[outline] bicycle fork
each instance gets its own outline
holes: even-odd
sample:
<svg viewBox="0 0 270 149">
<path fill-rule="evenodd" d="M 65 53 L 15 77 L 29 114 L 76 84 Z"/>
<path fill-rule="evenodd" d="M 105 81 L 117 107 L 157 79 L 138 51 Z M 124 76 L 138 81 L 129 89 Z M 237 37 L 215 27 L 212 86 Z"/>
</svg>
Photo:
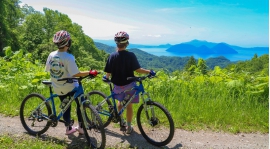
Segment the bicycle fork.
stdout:
<svg viewBox="0 0 270 149">
<path fill-rule="evenodd" d="M 155 126 L 157 123 L 155 121 L 156 115 L 155 117 L 154 107 L 150 105 L 147 105 L 147 102 L 150 101 L 151 101 L 151 99 L 149 93 L 143 93 L 142 96 L 143 101 L 144 101 L 143 105 L 144 109 L 148 122 L 151 126 Z M 150 110 L 151 114 L 151 118 L 149 115 L 149 108 Z M 146 97 L 148 98 L 144 99 L 144 95 L 148 96 Z"/>
<path fill-rule="evenodd" d="M 82 103 L 81 100 L 84 95 L 80 95 L 78 98 L 81 112 L 82 120 L 84 122 L 82 122 L 87 130 L 88 128 L 89 130 L 89 125 L 87 121 L 86 114 L 85 109 L 84 111 L 84 106 L 86 102 L 89 102 L 91 104 L 90 100 L 84 100 Z M 91 111 L 91 118 L 92 116 L 94 121 L 92 123 L 96 124 L 94 123 L 96 123 L 96 119 L 94 115 L 94 113 L 93 115 Z"/>
</svg>

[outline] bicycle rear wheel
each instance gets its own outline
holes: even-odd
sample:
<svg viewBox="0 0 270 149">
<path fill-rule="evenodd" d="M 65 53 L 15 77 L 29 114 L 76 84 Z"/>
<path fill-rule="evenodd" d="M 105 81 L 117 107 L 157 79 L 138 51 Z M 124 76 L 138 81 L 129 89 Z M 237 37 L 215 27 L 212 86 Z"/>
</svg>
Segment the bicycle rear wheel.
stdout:
<svg viewBox="0 0 270 149">
<path fill-rule="evenodd" d="M 49 115 L 51 115 L 52 112 L 49 103 L 43 101 L 47 100 L 41 95 L 36 93 L 32 93 L 25 97 L 21 104 L 20 109 L 20 119 L 23 126 L 28 133 L 32 135 L 40 135 L 44 133 L 49 129 L 50 125 L 50 123 L 48 123 L 48 119 Z"/>
<path fill-rule="evenodd" d="M 105 103 L 104 100 L 105 100 L 107 96 L 103 93 L 99 91 L 92 91 L 88 93 L 88 94 L 90 98 L 90 100 L 93 106 L 95 106 L 95 107 L 99 114 L 102 120 L 102 121 L 104 128 L 108 126 L 110 123 L 112 119 L 112 117 L 108 115 L 112 113 L 113 107 L 110 101 L 111 100 L 106 100 Z M 101 103 L 104 102 L 102 105 L 100 106 L 97 105 Z"/>
<path fill-rule="evenodd" d="M 93 106 L 89 104 L 85 104 L 84 109 L 86 115 L 87 127 L 83 122 L 83 128 L 85 135 L 86 138 L 89 144 L 88 145 L 92 148 L 102 149 L 105 148 L 106 142 L 106 138 L 105 131 L 103 126 L 102 121 L 99 115 Z"/>
<path fill-rule="evenodd" d="M 138 127 L 141 133 L 146 140 L 150 143 L 156 146 L 164 146 L 168 144 L 172 139 L 174 135 L 174 123 L 172 118 L 170 114 L 167 109 L 159 103 L 153 101 L 149 101 L 146 103 L 146 107 L 145 108 L 143 103 L 138 109 L 137 116 L 137 121 Z"/>
</svg>

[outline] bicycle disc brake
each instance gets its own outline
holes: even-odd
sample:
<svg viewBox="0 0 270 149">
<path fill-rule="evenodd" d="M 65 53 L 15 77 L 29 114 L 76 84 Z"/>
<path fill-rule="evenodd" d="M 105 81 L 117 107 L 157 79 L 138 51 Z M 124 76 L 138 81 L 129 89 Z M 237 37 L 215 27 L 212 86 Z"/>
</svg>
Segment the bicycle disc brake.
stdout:
<svg viewBox="0 0 270 149">
<path fill-rule="evenodd" d="M 51 123 L 51 125 L 50 123 L 51 127 L 56 127 L 58 125 L 58 121 L 56 116 L 53 114 L 52 114 L 48 117 L 51 119 L 47 122 Z"/>
</svg>

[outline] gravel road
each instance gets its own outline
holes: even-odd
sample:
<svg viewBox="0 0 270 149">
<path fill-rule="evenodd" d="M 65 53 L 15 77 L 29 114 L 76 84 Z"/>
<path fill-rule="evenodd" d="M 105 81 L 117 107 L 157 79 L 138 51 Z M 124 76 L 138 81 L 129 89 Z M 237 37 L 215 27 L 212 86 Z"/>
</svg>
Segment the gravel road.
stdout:
<svg viewBox="0 0 270 149">
<path fill-rule="evenodd" d="M 261 134 L 257 133 L 247 134 L 240 133 L 235 135 L 233 134 L 204 131 L 195 132 L 176 129 L 175 134 L 173 139 L 167 146 L 161 147 L 155 147 L 150 144 L 141 136 L 139 131 L 137 127 L 134 127 L 134 132 L 130 135 L 123 134 L 118 128 L 114 128 L 112 123 L 106 130 L 106 140 L 107 138 L 106 146 L 113 148 L 127 148 L 150 149 L 186 149 L 237 149 L 269 149 L 269 134 Z M 76 133 L 73 135 L 67 136 L 63 133 L 65 133 L 65 129 L 63 124 L 59 123 L 57 127 L 51 128 L 40 138 L 47 139 L 52 139 L 59 142 L 65 142 L 70 149 L 77 148 L 81 148 L 82 142 L 84 139 Z M 0 114 L 0 136 L 5 135 L 25 136 L 25 135 L 29 136 L 24 129 L 21 124 L 19 117 L 6 117 Z"/>
</svg>

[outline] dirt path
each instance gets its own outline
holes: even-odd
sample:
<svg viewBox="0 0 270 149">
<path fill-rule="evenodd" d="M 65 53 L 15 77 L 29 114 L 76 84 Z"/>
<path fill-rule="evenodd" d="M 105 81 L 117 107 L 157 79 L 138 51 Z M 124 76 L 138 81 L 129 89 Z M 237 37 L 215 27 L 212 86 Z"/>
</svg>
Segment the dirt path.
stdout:
<svg viewBox="0 0 270 149">
<path fill-rule="evenodd" d="M 269 149 L 269 134 L 240 134 L 234 135 L 225 133 L 207 132 L 206 131 L 194 132 L 177 129 L 174 136 L 173 140 L 166 146 L 161 148 L 174 149 L 179 149 L 177 148 L 186 149 L 191 149 L 199 148 L 208 149 L 206 148 L 222 149 L 226 148 L 227 149 Z M 153 146 L 147 142 L 140 134 L 139 130 L 135 126 L 134 129 L 136 131 L 129 136 L 127 136 L 120 131 L 119 128 L 113 128 L 111 124 L 106 130 L 106 137 L 107 139 L 106 146 L 110 147 L 119 148 L 134 148 L 136 147 L 140 149 L 160 149 L 160 148 Z M 61 122 L 57 127 L 51 128 L 41 137 L 45 139 L 48 138 L 53 139 L 57 142 L 65 142 L 68 144 L 68 148 L 80 148 L 82 141 L 81 137 L 76 132 L 74 135 L 68 136 L 64 135 L 65 129 Z M 14 135 L 19 136 L 28 135 L 22 126 L 18 117 L 5 117 L 0 114 L 0 137 L 4 134 Z"/>
</svg>

